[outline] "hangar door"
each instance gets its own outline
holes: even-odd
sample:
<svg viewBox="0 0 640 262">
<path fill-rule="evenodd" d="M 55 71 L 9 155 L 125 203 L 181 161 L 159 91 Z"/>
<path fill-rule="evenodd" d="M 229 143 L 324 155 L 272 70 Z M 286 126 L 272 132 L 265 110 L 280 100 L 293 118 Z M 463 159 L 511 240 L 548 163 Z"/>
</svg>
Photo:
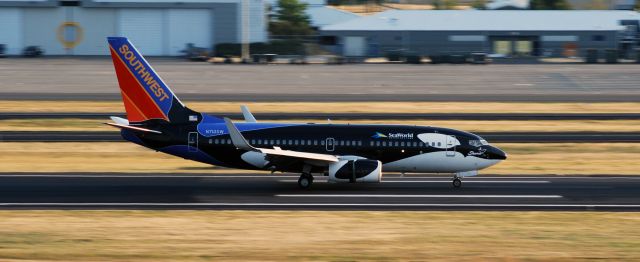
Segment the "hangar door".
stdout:
<svg viewBox="0 0 640 262">
<path fill-rule="evenodd" d="M 0 44 L 4 44 L 6 48 L 6 53 L 14 55 L 20 53 L 23 46 L 22 39 L 23 39 L 22 30 L 23 25 L 21 21 L 21 10 L 18 8 L 2 8 L 0 11 Z"/>
<path fill-rule="evenodd" d="M 119 12 L 118 30 L 121 36 L 128 37 L 140 52 L 144 55 L 164 55 L 163 50 L 163 41 L 164 37 L 163 32 L 163 14 L 164 10 L 158 9 L 121 9 Z"/>
<path fill-rule="evenodd" d="M 184 54 L 180 51 L 184 50 L 187 43 L 191 43 L 198 47 L 210 49 L 212 48 L 213 25 L 212 12 L 208 9 L 170 9 L 168 12 L 168 19 L 169 33 L 168 37 L 169 47 L 169 55 L 173 55 L 175 56 Z"/>
<path fill-rule="evenodd" d="M 344 54 L 342 55 L 346 56 L 361 57 L 365 55 L 366 48 L 366 44 L 365 37 L 353 36 L 348 36 L 344 38 L 344 51 L 343 49 Z"/>
</svg>

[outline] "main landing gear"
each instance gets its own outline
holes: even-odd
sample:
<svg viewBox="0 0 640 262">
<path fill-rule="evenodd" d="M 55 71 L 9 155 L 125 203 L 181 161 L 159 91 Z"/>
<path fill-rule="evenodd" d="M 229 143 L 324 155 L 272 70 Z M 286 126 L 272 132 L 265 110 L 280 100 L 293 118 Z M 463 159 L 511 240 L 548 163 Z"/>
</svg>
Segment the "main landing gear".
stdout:
<svg viewBox="0 0 640 262">
<path fill-rule="evenodd" d="M 455 177 L 452 182 L 453 187 L 456 188 L 460 188 L 462 184 L 462 181 L 457 177 Z"/>
<path fill-rule="evenodd" d="M 302 173 L 302 174 L 298 180 L 298 184 L 300 188 L 304 189 L 308 189 L 312 184 L 314 179 L 313 176 L 309 173 Z"/>
</svg>

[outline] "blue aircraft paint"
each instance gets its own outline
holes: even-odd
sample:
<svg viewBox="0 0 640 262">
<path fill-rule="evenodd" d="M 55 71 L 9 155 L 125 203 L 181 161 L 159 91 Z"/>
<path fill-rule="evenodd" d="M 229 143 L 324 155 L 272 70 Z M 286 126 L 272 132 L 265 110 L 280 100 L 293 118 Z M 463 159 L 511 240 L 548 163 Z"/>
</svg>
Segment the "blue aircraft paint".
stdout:
<svg viewBox="0 0 640 262">
<path fill-rule="evenodd" d="M 197 129 L 199 134 L 204 137 L 210 137 L 229 134 L 224 121 L 220 118 L 216 117 L 205 114 L 202 114 L 203 120 L 197 125 Z M 295 126 L 304 124 L 296 124 L 274 123 L 234 123 L 239 131 L 250 131 L 273 128 Z"/>
<path fill-rule="evenodd" d="M 169 154 L 192 160 L 200 162 L 209 164 L 222 166 L 225 164 L 218 160 L 217 160 L 204 152 L 197 148 L 184 145 L 174 145 L 158 149 L 160 151 Z"/>
<path fill-rule="evenodd" d="M 121 136 L 126 140 L 142 146 L 146 146 L 143 141 L 139 138 L 131 131 L 123 128 L 122 130 L 121 128 Z"/>
</svg>

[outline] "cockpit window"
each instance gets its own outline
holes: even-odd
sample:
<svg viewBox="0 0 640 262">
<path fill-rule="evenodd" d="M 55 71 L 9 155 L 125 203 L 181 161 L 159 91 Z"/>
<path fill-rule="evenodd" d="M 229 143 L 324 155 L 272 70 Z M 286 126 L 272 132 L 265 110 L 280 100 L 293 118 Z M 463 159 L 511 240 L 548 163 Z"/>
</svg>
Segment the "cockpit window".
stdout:
<svg viewBox="0 0 640 262">
<path fill-rule="evenodd" d="M 473 146 L 474 147 L 479 147 L 483 145 L 488 145 L 488 142 L 486 140 L 482 139 L 478 140 L 469 140 L 469 145 Z"/>
</svg>

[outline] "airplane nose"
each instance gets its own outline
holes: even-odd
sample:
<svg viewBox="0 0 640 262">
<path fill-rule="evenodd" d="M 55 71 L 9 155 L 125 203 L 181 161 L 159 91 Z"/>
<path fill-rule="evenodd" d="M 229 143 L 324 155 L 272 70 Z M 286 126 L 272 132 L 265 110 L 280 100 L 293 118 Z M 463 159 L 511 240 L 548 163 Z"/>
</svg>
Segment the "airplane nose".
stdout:
<svg viewBox="0 0 640 262">
<path fill-rule="evenodd" d="M 505 152 L 498 148 L 493 146 L 490 146 L 488 152 L 489 159 L 504 160 L 507 158 L 507 154 Z"/>
</svg>

